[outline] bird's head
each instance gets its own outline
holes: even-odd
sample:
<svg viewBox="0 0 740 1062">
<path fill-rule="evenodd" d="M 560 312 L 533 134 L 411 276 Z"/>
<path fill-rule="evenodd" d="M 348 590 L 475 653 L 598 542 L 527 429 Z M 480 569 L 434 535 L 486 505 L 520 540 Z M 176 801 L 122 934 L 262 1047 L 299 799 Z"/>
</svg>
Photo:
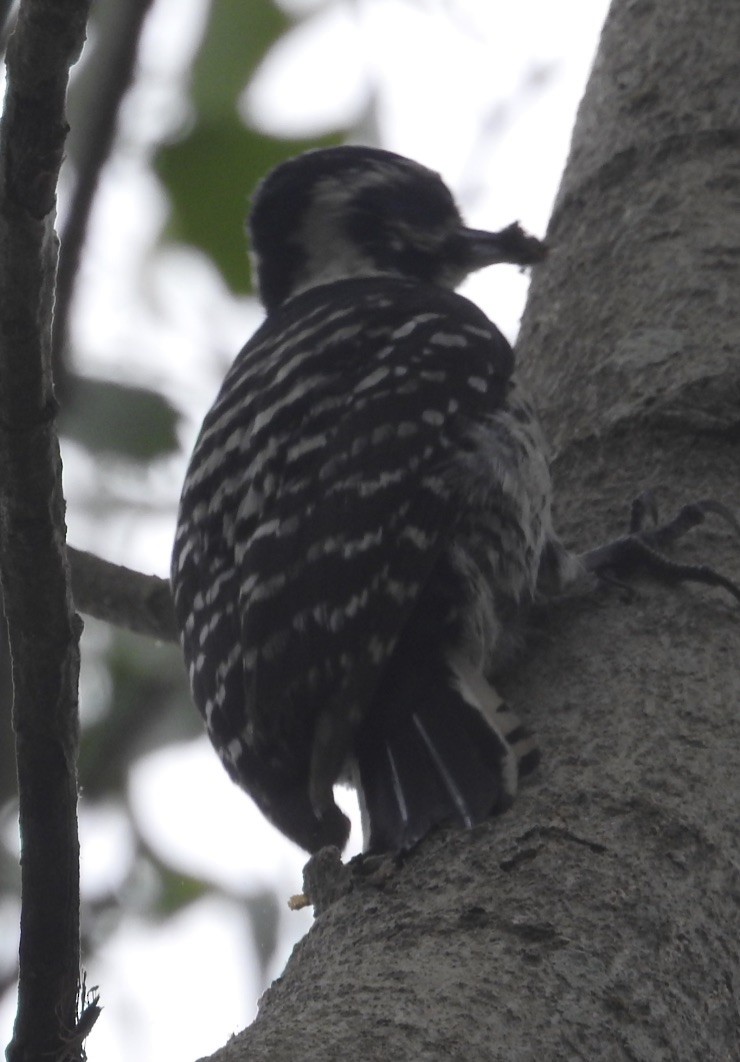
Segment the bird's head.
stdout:
<svg viewBox="0 0 740 1062">
<path fill-rule="evenodd" d="M 278 166 L 257 188 L 249 220 L 255 275 L 264 306 L 270 312 L 296 294 L 322 284 L 358 277 L 393 276 L 455 289 L 470 272 L 503 261 L 527 266 L 543 257 L 543 245 L 514 224 L 498 234 L 466 228 L 449 189 L 437 174 L 418 163 L 387 151 L 357 145 L 310 151 Z"/>
</svg>

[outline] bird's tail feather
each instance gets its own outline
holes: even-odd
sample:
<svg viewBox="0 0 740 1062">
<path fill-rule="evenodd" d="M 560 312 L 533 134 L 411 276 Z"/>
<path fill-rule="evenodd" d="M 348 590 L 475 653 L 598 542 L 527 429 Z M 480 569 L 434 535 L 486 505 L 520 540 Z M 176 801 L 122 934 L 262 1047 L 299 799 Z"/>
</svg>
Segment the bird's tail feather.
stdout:
<svg viewBox="0 0 740 1062">
<path fill-rule="evenodd" d="M 483 677 L 459 660 L 417 660 L 413 669 L 405 659 L 393 666 L 385 678 L 356 747 L 366 849 L 370 851 L 401 850 L 411 848 L 436 825 L 451 820 L 469 827 L 508 807 L 515 795 L 519 774 L 534 768 L 539 757 L 532 737 Z"/>
</svg>

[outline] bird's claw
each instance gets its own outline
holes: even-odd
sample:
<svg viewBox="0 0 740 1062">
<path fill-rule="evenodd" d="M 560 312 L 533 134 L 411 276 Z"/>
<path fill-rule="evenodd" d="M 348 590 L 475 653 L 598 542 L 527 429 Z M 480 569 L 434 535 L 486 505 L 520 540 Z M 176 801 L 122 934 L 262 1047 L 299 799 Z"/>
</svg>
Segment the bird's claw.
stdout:
<svg viewBox="0 0 740 1062">
<path fill-rule="evenodd" d="M 661 552 L 704 521 L 708 514 L 719 515 L 740 536 L 740 522 L 728 507 L 712 499 L 705 499 L 684 505 L 673 519 L 662 524 L 658 523 L 658 511 L 653 492 L 648 489 L 632 502 L 629 533 L 582 555 L 580 559 L 586 570 L 609 582 L 616 582 L 623 590 L 625 585 L 616 578 L 621 574 L 633 572 L 641 568 L 670 583 L 693 582 L 722 587 L 740 601 L 740 586 L 708 565 L 694 565 L 677 563 Z M 650 517 L 653 527 L 644 530 L 646 517 Z"/>
</svg>

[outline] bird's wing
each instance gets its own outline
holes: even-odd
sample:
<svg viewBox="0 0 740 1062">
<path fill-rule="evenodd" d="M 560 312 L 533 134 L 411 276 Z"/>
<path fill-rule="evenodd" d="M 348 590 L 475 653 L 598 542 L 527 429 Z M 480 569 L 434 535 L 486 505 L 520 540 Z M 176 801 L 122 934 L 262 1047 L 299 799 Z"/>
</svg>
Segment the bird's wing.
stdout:
<svg viewBox="0 0 740 1062">
<path fill-rule="evenodd" d="M 309 779 L 313 807 L 327 805 L 354 731 L 361 722 L 409 616 L 457 521 L 459 507 L 449 465 L 472 425 L 495 412 L 503 402 L 513 364 L 512 348 L 474 304 L 448 291 L 400 282 L 389 293 L 387 277 L 382 283 L 350 281 L 305 293 L 268 320 L 235 362 L 204 425 L 185 484 L 183 506 L 193 514 L 179 532 L 173 562 L 173 582 L 194 695 L 225 766 L 281 828 L 305 845 Z M 298 794 L 286 815 L 272 807 L 272 790 Z"/>
<path fill-rule="evenodd" d="M 269 435 L 270 455 L 255 490 L 261 499 L 258 523 L 250 535 L 242 537 L 237 522 L 236 539 L 247 543 L 239 556 L 242 639 L 246 701 L 258 736 L 274 753 L 285 743 L 290 756 L 306 754 L 319 719 L 333 782 L 346 746 L 346 737 L 359 723 L 415 603 L 449 538 L 457 515 L 449 464 L 470 426 L 500 407 L 512 365 L 510 348 L 494 327 L 466 300 L 415 287 L 373 312 L 373 290 L 364 286 L 367 324 L 353 336 L 323 349 L 312 364 L 303 363 L 298 391 L 282 365 L 263 389 L 263 400 L 279 430 Z"/>
</svg>

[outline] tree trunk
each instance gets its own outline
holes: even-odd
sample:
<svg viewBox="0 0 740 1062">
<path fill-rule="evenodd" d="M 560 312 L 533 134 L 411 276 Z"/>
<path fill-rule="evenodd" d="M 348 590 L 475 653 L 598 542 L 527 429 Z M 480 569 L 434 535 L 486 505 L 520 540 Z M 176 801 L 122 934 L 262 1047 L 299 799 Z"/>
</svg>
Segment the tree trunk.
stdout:
<svg viewBox="0 0 740 1062">
<path fill-rule="evenodd" d="M 729 1060 L 740 1058 L 740 812 L 740 609 L 724 591 L 692 587 L 675 590 L 644 580 L 630 601 L 616 587 L 553 606 L 536 626 L 526 657 L 504 682 L 502 691 L 540 735 L 544 761 L 509 813 L 469 832 L 447 830 L 428 839 L 383 883 L 363 883 L 326 909 L 265 998 L 257 1022 L 212 1057 L 212 1062 L 242 1060 L 535 1059 Z M 582 551 L 623 531 L 632 495 L 655 486 L 665 515 L 684 501 L 708 497 L 740 502 L 740 320 L 740 210 L 740 4 L 735 0 L 616 0 L 605 27 L 549 232 L 552 254 L 535 277 L 520 343 L 521 359 L 554 447 L 558 522 L 568 545 Z M 711 562 L 729 575 L 740 576 L 740 549 L 725 526 L 711 527 L 679 546 L 678 557 Z"/>
<path fill-rule="evenodd" d="M 7 86 L 0 126 L 0 591 L 3 595 L 11 662 L 21 850 L 21 903 L 18 1004 L 12 1040 L 6 1051 L 7 1062 L 35 1062 L 42 1059 L 75 1061 L 81 1057 L 81 1041 L 77 1033 L 79 975 L 79 848 L 77 828 L 78 646 L 81 625 L 73 607 L 65 549 L 65 514 L 50 353 L 57 243 L 54 227 L 57 182 L 66 136 L 65 102 L 70 66 L 77 60 L 84 42 L 89 0 L 22 0 L 6 55 Z"/>
</svg>

